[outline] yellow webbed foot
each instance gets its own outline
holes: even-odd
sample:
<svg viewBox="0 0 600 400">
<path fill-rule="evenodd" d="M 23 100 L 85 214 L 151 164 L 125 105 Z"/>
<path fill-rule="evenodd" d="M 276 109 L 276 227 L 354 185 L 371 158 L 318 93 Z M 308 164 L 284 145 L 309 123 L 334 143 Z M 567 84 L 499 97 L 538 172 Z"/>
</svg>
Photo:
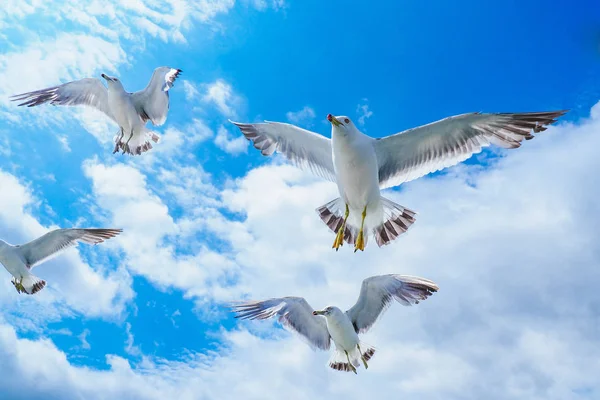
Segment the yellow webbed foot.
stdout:
<svg viewBox="0 0 600 400">
<path fill-rule="evenodd" d="M 338 231 L 332 247 L 333 248 L 334 248 L 337 252 L 339 248 L 343 246 L 344 238 L 344 234 L 345 226 L 342 226 Z"/>
<path fill-rule="evenodd" d="M 362 228 L 359 232 L 355 241 L 355 252 L 358 250 L 364 251 L 365 247 L 364 234 Z"/>
<path fill-rule="evenodd" d="M 346 222 L 348 218 L 349 214 L 349 208 L 347 204 L 346 205 L 345 215 L 343 221 L 343 222 L 341 226 L 338 230 L 336 234 L 336 239 L 335 237 L 334 243 L 332 247 L 333 248 L 337 251 L 338 251 L 339 247 L 343 246 L 344 238 L 344 234 L 346 226 Z"/>
</svg>

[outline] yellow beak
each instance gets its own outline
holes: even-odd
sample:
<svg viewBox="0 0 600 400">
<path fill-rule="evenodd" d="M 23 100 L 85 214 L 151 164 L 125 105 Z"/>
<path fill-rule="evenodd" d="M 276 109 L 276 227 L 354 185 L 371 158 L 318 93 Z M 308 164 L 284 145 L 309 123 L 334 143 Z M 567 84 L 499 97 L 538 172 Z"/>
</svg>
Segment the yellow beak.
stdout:
<svg viewBox="0 0 600 400">
<path fill-rule="evenodd" d="M 337 126 L 343 125 L 332 115 L 330 113 L 327 117 L 328 120 L 332 125 Z"/>
</svg>

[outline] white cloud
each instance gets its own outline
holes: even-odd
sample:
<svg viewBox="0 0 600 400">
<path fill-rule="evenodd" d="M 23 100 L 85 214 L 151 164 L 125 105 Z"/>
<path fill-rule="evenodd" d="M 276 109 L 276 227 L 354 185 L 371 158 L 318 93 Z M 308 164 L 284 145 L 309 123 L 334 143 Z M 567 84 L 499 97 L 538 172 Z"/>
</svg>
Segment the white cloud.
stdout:
<svg viewBox="0 0 600 400">
<path fill-rule="evenodd" d="M 248 145 L 248 141 L 241 135 L 232 138 L 228 130 L 222 125 L 221 125 L 218 130 L 214 141 L 215 145 L 224 151 L 232 155 L 236 155 L 247 152 Z"/>
<path fill-rule="evenodd" d="M 366 105 L 367 99 L 362 99 L 365 103 L 357 105 L 357 109 L 356 111 L 359 115 L 359 120 L 358 118 L 359 125 L 364 126 L 366 119 L 370 118 L 373 114 L 373 112 L 369 110 L 369 107 L 367 103 Z"/>
<path fill-rule="evenodd" d="M 236 118 L 238 114 L 238 110 L 241 105 L 242 101 L 241 97 L 235 93 L 231 85 L 222 79 L 219 79 L 212 83 L 205 85 L 205 93 L 203 97 L 203 101 L 210 104 L 213 103 L 222 115 L 229 118 Z"/>
<path fill-rule="evenodd" d="M 69 145 L 68 137 L 66 136 L 57 136 L 58 139 L 65 152 L 71 152 L 71 149 Z"/>
<path fill-rule="evenodd" d="M 311 126 L 316 116 L 315 112 L 310 106 L 304 106 L 301 110 L 294 112 L 286 112 L 286 116 L 289 122 L 293 124 Z"/>
<path fill-rule="evenodd" d="M 286 7 L 286 3 L 285 0 L 245 0 L 246 3 L 248 3 L 253 6 L 257 9 L 261 11 L 263 11 L 269 8 L 272 8 L 276 10 L 284 9 Z"/>
<path fill-rule="evenodd" d="M 90 329 L 84 329 L 78 337 L 81 343 L 78 347 L 84 350 L 88 350 L 91 349 L 91 344 L 86 340 L 90 333 Z"/>
<path fill-rule="evenodd" d="M 101 208 L 108 211 L 110 220 L 124 229 L 120 243 L 124 251 L 125 263 L 131 272 L 143 276 L 160 287 L 175 287 L 185 292 L 187 297 L 199 299 L 209 297 L 212 290 L 217 290 L 222 278 L 228 275 L 234 266 L 232 262 L 217 252 L 208 248 L 204 243 L 193 242 L 188 244 L 187 236 L 205 229 L 206 221 L 210 221 L 216 211 L 202 203 L 186 211 L 186 216 L 177 222 L 170 214 L 166 202 L 187 206 L 195 198 L 204 196 L 203 192 L 195 193 L 196 188 L 202 187 L 202 178 L 190 173 L 194 168 L 177 166 L 172 170 L 162 170 L 159 178 L 164 185 L 161 190 L 164 200 L 151 190 L 146 181 L 146 176 L 133 166 L 120 164 L 111 166 L 102 164 L 95 160 L 88 160 L 84 165 L 84 172 L 92 181 L 94 197 Z M 182 234 L 187 240 L 179 240 Z M 194 227 L 190 230 L 190 220 Z M 172 199 L 173 194 L 179 195 Z M 173 180 L 168 177 L 178 178 Z"/>
<path fill-rule="evenodd" d="M 227 13 L 235 6 L 235 0 L 197 0 L 193 1 L 177 0 L 155 0 L 121 1 L 99 0 L 91 3 L 81 0 L 71 0 L 58 7 L 52 4 L 44 2 L 34 2 L 28 3 L 20 1 L 10 0 L 0 15 L 0 26 L 18 25 L 25 17 L 33 15 L 51 20 L 61 19 L 73 23 L 76 30 L 84 30 L 96 36 L 100 36 L 115 40 L 119 38 L 130 40 L 145 40 L 145 34 L 166 42 L 185 42 L 185 35 L 195 22 L 212 25 L 218 15 Z"/>
<path fill-rule="evenodd" d="M 199 96 L 199 92 L 195 85 L 191 82 L 187 80 L 183 80 L 183 87 L 186 99 L 186 100 L 190 101 L 195 99 Z"/>
</svg>

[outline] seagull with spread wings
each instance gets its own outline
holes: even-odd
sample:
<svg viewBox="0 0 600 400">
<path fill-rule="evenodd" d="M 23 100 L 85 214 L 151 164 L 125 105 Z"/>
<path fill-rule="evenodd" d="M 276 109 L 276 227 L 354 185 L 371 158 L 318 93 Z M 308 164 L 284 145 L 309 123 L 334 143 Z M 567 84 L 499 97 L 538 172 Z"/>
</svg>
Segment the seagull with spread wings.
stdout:
<svg viewBox="0 0 600 400">
<path fill-rule="evenodd" d="M 386 245 L 403 233 L 415 222 L 415 212 L 382 197 L 380 191 L 460 163 L 489 145 L 495 145 L 509 149 L 520 147 L 522 141 L 532 139 L 534 134 L 546 130 L 546 126 L 553 123 L 568 111 L 558 111 L 522 113 L 473 113 L 458 115 L 382 138 L 375 139 L 361 133 L 347 116 L 326 116 L 332 126 L 331 139 L 287 123 L 270 122 L 249 124 L 233 122 L 263 155 L 268 156 L 278 151 L 300 168 L 309 169 L 318 176 L 337 183 L 340 197 L 318 208 L 317 212 L 322 220 L 336 235 L 333 246 L 337 250 L 346 242 L 355 246 L 355 250 L 364 250 L 368 236 L 363 232 L 372 232 L 378 246 Z"/>
<path fill-rule="evenodd" d="M 321 311 L 314 311 L 303 297 L 292 297 L 274 298 L 262 301 L 251 301 L 233 305 L 232 309 L 238 319 L 266 319 L 277 315 L 281 324 L 304 337 L 313 349 L 329 350 L 332 340 L 337 348 L 329 362 L 329 366 L 336 370 L 357 372 L 355 368 L 360 366 L 360 361 L 367 368 L 369 359 L 374 355 L 375 349 L 360 342 L 358 334 L 368 331 L 371 327 L 391 304 L 394 299 L 405 306 L 417 304 L 439 290 L 438 286 L 432 281 L 418 277 L 391 274 L 371 277 L 363 281 L 359 297 L 355 305 L 345 312 L 334 306 L 330 306 Z"/>
<path fill-rule="evenodd" d="M 106 88 L 98 78 L 87 78 L 44 89 L 12 96 L 11 101 L 22 101 L 19 105 L 31 107 L 46 103 L 69 106 L 83 105 L 92 107 L 100 111 L 117 123 L 120 129 L 115 138 L 115 147 L 113 153 L 120 151 L 133 155 L 138 155 L 152 148 L 151 141 L 157 143 L 160 138 L 158 134 L 146 128 L 147 121 L 151 121 L 153 125 L 158 126 L 163 125 L 166 120 L 169 107 L 169 96 L 168 91 L 173 85 L 181 70 L 168 67 L 160 67 L 155 69 L 150 81 L 145 89 L 132 93 L 126 92 L 120 80 L 105 74 L 100 75 L 108 82 Z"/>
<path fill-rule="evenodd" d="M 81 242 L 89 244 L 98 244 L 121 233 L 122 229 L 56 229 L 24 245 L 12 245 L 0 240 L 0 262 L 14 278 L 12 282 L 18 293 L 34 294 L 45 287 L 46 282 L 32 274 L 31 270 L 38 265 L 57 255 L 61 252 Z"/>
</svg>

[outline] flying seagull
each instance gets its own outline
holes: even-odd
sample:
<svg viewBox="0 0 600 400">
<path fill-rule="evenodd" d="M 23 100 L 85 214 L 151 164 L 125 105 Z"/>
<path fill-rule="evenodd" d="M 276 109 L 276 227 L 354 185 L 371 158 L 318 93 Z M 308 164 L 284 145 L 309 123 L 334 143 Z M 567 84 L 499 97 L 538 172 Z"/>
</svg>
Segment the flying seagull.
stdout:
<svg viewBox="0 0 600 400">
<path fill-rule="evenodd" d="M 151 121 L 154 126 L 162 126 L 166 120 L 169 107 L 169 96 L 168 91 L 173 85 L 181 70 L 168 67 L 160 67 L 155 69 L 150 81 L 145 89 L 132 93 L 126 92 L 119 79 L 105 74 L 100 75 L 106 80 L 108 88 L 104 86 L 100 80 L 95 78 L 87 78 L 44 89 L 12 96 L 11 101 L 22 101 L 17 105 L 31 107 L 46 103 L 70 106 L 83 105 L 92 107 L 102 112 L 119 125 L 120 129 L 117 133 L 113 154 L 121 150 L 125 154 L 138 155 L 152 148 L 151 141 L 157 143 L 160 138 L 158 134 L 146 128 L 147 121 Z"/>
<path fill-rule="evenodd" d="M 12 282 L 18 293 L 34 294 L 45 287 L 46 282 L 35 276 L 30 272 L 34 267 L 57 255 L 61 252 L 81 242 L 96 245 L 121 233 L 122 229 L 56 229 L 24 245 L 12 245 L 0 240 L 0 262 L 14 278 Z"/>
<path fill-rule="evenodd" d="M 368 331 L 381 315 L 391 304 L 394 299 L 403 305 L 409 306 L 427 298 L 439 289 L 435 283 L 426 279 L 412 276 L 391 274 L 371 277 L 363 280 L 359 298 L 355 305 L 344 313 L 338 307 L 330 306 L 321 311 L 314 311 L 303 297 L 292 297 L 274 298 L 263 301 L 252 301 L 232 305 L 232 309 L 238 319 L 265 319 L 278 315 L 280 323 L 304 337 L 313 349 L 329 350 L 332 340 L 337 348 L 329 360 L 329 366 L 336 370 L 357 372 L 355 368 L 360 366 L 360 360 L 368 368 L 367 362 L 375 354 L 375 348 L 360 342 L 358 334 Z M 316 316 L 324 316 L 324 319 Z"/>
<path fill-rule="evenodd" d="M 296 165 L 337 184 L 340 196 L 317 209 L 320 218 L 336 235 L 333 246 L 337 250 L 346 242 L 355 246 L 355 251 L 365 249 L 369 230 L 380 247 L 389 243 L 405 232 L 415 221 L 415 212 L 382 197 L 380 191 L 412 180 L 459 163 L 492 144 L 508 149 L 520 147 L 522 140 L 533 139 L 532 134 L 546 130 L 546 126 L 553 123 L 568 110 L 559 111 L 522 113 L 473 113 L 458 115 L 382 138 L 372 138 L 360 132 L 348 117 L 328 115 L 327 119 L 332 125 L 331 139 L 287 123 L 270 122 L 249 124 L 230 121 L 239 127 L 244 136 L 265 156 L 272 155 L 276 151 L 280 152 Z"/>
</svg>

